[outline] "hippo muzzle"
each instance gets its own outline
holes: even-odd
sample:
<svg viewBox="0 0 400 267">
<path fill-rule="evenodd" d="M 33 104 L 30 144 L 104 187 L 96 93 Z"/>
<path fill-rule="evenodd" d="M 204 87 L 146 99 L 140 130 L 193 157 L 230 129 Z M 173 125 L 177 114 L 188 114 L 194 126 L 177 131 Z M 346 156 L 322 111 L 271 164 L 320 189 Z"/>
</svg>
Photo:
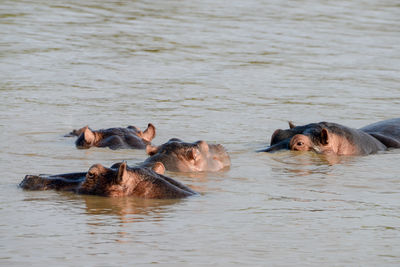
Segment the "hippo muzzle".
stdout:
<svg viewBox="0 0 400 267">
<path fill-rule="evenodd" d="M 289 138 L 270 146 L 265 149 L 259 150 L 256 152 L 275 152 L 279 150 L 289 150 L 290 138 Z"/>
</svg>

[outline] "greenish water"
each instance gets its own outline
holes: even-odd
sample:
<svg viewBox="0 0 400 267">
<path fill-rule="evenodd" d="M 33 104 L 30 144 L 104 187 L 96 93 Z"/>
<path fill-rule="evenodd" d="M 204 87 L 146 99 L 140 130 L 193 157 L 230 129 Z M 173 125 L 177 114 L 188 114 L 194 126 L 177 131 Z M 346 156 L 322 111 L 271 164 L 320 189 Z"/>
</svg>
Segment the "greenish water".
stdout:
<svg viewBox="0 0 400 267">
<path fill-rule="evenodd" d="M 287 127 L 288 120 L 301 124 L 326 120 L 358 128 L 383 119 L 399 117 L 400 112 L 400 4 L 395 1 L 107 1 L 0 1 L 0 128 L 2 139 L 0 146 L 1 177 L 0 182 L 0 265 L 9 266 L 77 265 L 100 266 L 118 266 L 151 264 L 184 265 L 191 264 L 285 266 L 291 265 L 334 266 L 379 266 L 400 264 L 400 181 L 399 170 L 400 154 L 398 150 L 362 157 L 345 157 L 334 163 L 314 154 L 287 152 L 271 154 L 253 152 L 267 145 L 274 130 Z M 162 144 L 174 136 L 189 142 L 200 140 L 223 144 L 231 154 L 232 166 L 228 172 L 188 176 L 180 173 L 167 174 L 200 192 L 201 196 L 176 201 L 144 200 L 132 198 L 113 199 L 50 191 L 44 192 L 23 191 L 16 186 L 26 174 L 78 172 L 86 170 L 96 162 L 108 166 L 123 159 L 132 165 L 145 159 L 146 153 L 140 150 L 75 149 L 73 138 L 62 137 L 73 129 L 88 125 L 93 129 L 134 125 L 144 129 L 150 121 L 158 129 L 153 144 Z"/>
</svg>

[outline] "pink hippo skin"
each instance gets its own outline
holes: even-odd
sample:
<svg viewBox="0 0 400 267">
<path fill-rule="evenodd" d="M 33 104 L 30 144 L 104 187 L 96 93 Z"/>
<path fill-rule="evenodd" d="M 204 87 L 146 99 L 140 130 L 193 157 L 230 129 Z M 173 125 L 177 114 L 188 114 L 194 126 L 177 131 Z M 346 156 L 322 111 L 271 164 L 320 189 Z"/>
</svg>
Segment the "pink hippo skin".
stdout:
<svg viewBox="0 0 400 267">
<path fill-rule="evenodd" d="M 208 144 L 204 141 L 199 141 L 192 143 L 187 143 L 175 138 L 162 145 L 158 146 L 147 145 L 146 152 L 150 157 L 144 162 L 144 166 L 152 166 L 156 162 L 162 162 L 168 171 L 187 172 L 215 172 L 230 168 L 230 158 L 223 146 L 219 144 Z"/>
<path fill-rule="evenodd" d="M 282 130 L 279 129 L 274 132 L 271 138 L 271 146 L 259 152 L 270 152 L 287 149 L 298 151 L 312 151 L 323 154 L 348 155 L 365 155 L 374 153 L 392 148 L 400 148 L 400 118 L 396 118 L 374 123 L 359 129 L 350 128 L 339 124 L 326 122 L 313 123 L 302 126 L 296 126 L 290 123 L 290 129 Z"/>
</svg>

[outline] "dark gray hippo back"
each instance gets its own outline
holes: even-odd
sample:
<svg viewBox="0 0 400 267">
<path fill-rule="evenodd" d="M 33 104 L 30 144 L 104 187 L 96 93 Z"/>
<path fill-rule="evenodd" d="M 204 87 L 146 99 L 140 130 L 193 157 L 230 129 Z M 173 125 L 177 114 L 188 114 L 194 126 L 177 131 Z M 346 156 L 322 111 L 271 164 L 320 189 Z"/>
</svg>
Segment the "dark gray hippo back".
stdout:
<svg viewBox="0 0 400 267">
<path fill-rule="evenodd" d="M 388 148 L 400 148 L 400 118 L 391 119 L 371 124 L 359 129 L 362 131 L 369 134 L 374 137 L 382 143 Z"/>
</svg>

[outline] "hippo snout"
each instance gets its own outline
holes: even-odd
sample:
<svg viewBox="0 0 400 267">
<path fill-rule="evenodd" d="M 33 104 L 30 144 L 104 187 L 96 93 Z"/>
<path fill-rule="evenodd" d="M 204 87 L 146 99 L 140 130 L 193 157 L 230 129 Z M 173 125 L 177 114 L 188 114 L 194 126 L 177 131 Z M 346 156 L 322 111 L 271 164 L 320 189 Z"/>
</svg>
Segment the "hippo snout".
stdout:
<svg viewBox="0 0 400 267">
<path fill-rule="evenodd" d="M 265 149 L 259 150 L 256 152 L 274 152 L 280 150 L 289 150 L 289 147 L 290 139 L 287 139 L 280 142 L 270 146 Z"/>
</svg>

